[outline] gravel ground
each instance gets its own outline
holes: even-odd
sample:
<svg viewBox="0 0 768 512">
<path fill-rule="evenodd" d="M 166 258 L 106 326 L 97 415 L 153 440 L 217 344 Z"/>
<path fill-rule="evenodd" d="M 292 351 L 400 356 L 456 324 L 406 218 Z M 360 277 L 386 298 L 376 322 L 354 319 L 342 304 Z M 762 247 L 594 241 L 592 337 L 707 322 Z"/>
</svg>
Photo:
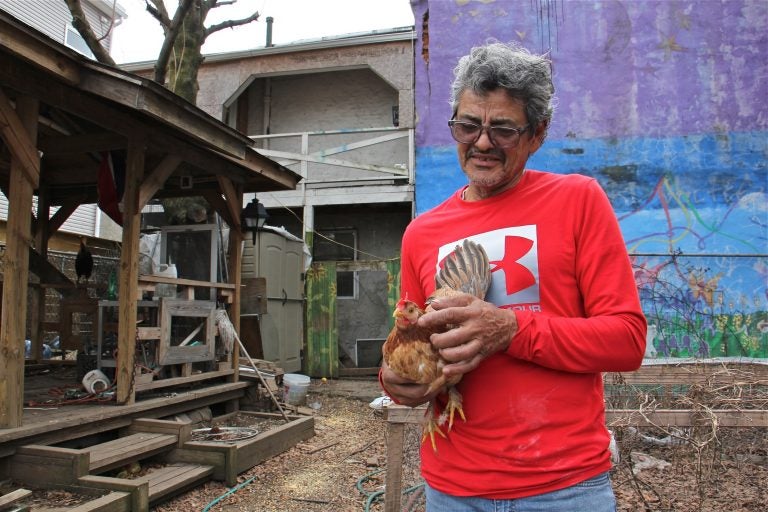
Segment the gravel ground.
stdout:
<svg viewBox="0 0 768 512">
<path fill-rule="evenodd" d="M 369 408 L 369 402 L 380 395 L 375 380 L 356 380 L 352 381 L 330 381 L 322 385 L 314 382 L 308 395 L 308 403 L 320 404 L 315 413 L 315 436 L 308 440 L 240 475 L 241 488 L 214 504 L 209 511 L 262 511 L 267 512 L 364 511 L 370 495 L 383 490 L 386 461 L 386 424 L 381 413 Z M 153 509 L 165 512 L 186 512 L 201 510 L 227 492 L 229 488 L 218 482 L 210 482 Z M 403 477 L 404 489 L 420 483 L 417 463 L 407 467 Z M 408 459 L 418 458 L 418 432 L 414 428 L 407 433 Z M 376 511 L 384 510 L 380 499 L 372 498 L 367 510 Z"/>
<path fill-rule="evenodd" d="M 311 384 L 308 401 L 321 404 L 316 412 L 316 436 L 240 475 L 241 488 L 219 500 L 229 489 L 220 483 L 209 483 L 160 506 L 154 510 L 167 512 L 218 511 L 310 512 L 321 511 L 346 512 L 383 511 L 381 500 L 369 498 L 372 493 L 383 490 L 386 461 L 386 423 L 380 413 L 374 412 L 367 404 L 380 393 L 375 380 L 343 380 Z M 616 432 L 623 459 L 613 470 L 612 477 L 620 512 L 755 512 L 764 510 L 768 492 L 768 436 L 765 428 L 720 429 L 713 439 L 695 449 L 690 444 L 665 446 L 649 444 L 627 429 L 620 429 Z M 419 433 L 415 428 L 407 431 L 403 489 L 419 486 L 421 482 L 418 472 Z M 402 499 L 405 510 L 423 511 L 423 498 L 418 488 Z M 654 457 L 663 462 L 633 474 L 632 468 L 638 458 L 638 454 Z M 644 430 L 644 434 L 662 437 L 662 433 Z"/>
<path fill-rule="evenodd" d="M 379 512 L 383 510 L 382 498 L 374 494 L 383 491 L 386 462 L 386 423 L 381 413 L 370 408 L 368 403 L 381 395 L 376 378 L 340 379 L 323 382 L 312 379 L 307 402 L 319 407 L 310 411 L 316 418 L 315 436 L 239 475 L 239 484 L 231 489 L 219 482 L 209 482 L 152 509 L 166 512 L 221 511 L 308 512 Z M 644 429 L 639 433 L 628 428 L 615 429 L 622 460 L 611 472 L 619 512 L 756 512 L 766 510 L 768 495 L 768 428 L 720 428 L 702 428 L 681 432 L 681 436 L 693 442 L 650 443 L 639 434 L 662 441 L 670 432 Z M 402 498 L 403 510 L 422 511 L 421 479 L 418 471 L 420 434 L 415 426 L 406 431 L 406 451 L 404 455 L 403 489 L 413 489 Z M 62 491 L 37 490 L 24 502 L 32 511 L 66 512 L 88 497 Z M 764 387 L 757 387 L 731 404 L 735 409 L 752 403 L 752 408 L 765 409 Z M 0 494 L 14 490 L 12 483 L 0 482 Z M 650 464 L 637 472 L 632 469 L 641 458 Z M 259 430 L 270 427 L 260 424 Z"/>
</svg>

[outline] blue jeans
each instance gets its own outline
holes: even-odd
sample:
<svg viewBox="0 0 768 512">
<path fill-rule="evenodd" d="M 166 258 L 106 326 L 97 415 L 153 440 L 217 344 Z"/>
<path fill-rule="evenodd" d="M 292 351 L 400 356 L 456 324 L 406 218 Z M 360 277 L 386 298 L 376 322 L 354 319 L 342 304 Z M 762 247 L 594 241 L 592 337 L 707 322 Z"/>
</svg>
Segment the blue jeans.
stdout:
<svg viewBox="0 0 768 512">
<path fill-rule="evenodd" d="M 535 496 L 515 499 L 489 499 L 474 497 L 457 497 L 443 493 L 425 485 L 426 493 L 426 512 L 580 512 L 584 511 L 593 512 L 615 512 L 617 507 L 608 472 L 607 472 L 567 488 Z"/>
</svg>

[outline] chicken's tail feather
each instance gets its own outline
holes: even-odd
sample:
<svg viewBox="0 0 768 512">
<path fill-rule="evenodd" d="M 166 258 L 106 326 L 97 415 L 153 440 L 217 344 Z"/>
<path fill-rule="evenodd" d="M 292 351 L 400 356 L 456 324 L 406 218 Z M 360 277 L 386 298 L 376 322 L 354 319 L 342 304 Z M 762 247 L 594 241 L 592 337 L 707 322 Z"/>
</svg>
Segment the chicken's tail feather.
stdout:
<svg viewBox="0 0 768 512">
<path fill-rule="evenodd" d="M 480 244 L 467 239 L 461 245 L 457 245 L 454 251 L 446 257 L 443 266 L 435 277 L 437 288 L 447 288 L 471 294 L 479 298 L 484 299 L 491 282 L 491 274 L 488 256 Z"/>
</svg>

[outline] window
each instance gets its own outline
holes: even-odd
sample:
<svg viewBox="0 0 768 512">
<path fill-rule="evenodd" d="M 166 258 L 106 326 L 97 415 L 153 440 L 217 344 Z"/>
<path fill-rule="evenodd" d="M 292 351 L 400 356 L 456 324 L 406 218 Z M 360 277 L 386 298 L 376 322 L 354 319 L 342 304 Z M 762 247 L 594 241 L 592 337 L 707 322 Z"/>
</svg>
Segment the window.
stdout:
<svg viewBox="0 0 768 512">
<path fill-rule="evenodd" d="M 356 231 L 352 229 L 339 229 L 318 231 L 314 239 L 314 261 L 356 261 Z M 337 298 L 357 298 L 357 276 L 355 271 L 337 271 Z"/>
<path fill-rule="evenodd" d="M 75 28 L 69 23 L 66 28 L 64 44 L 68 47 L 87 57 L 95 60 L 95 57 L 89 48 L 85 40 Z"/>
</svg>

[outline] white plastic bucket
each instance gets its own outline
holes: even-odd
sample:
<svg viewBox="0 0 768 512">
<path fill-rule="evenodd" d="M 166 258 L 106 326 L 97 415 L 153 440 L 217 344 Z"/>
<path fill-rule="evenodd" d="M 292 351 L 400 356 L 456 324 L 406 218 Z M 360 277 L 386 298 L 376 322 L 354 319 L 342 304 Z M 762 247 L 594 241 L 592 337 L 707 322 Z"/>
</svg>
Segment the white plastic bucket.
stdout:
<svg viewBox="0 0 768 512">
<path fill-rule="evenodd" d="M 104 373 L 97 369 L 95 369 L 88 372 L 84 377 L 82 381 L 83 386 L 89 393 L 94 394 L 102 393 L 108 389 L 111 383 Z"/>
<path fill-rule="evenodd" d="M 310 384 L 310 377 L 302 374 L 285 374 L 283 377 L 283 396 L 286 403 L 293 405 L 305 405 L 306 403 L 307 391 Z"/>
<path fill-rule="evenodd" d="M 154 297 L 168 297 L 175 298 L 177 293 L 177 285 L 158 283 L 155 289 Z M 172 278 L 177 278 L 177 270 L 175 264 L 160 264 L 158 269 L 154 275 Z"/>
</svg>

